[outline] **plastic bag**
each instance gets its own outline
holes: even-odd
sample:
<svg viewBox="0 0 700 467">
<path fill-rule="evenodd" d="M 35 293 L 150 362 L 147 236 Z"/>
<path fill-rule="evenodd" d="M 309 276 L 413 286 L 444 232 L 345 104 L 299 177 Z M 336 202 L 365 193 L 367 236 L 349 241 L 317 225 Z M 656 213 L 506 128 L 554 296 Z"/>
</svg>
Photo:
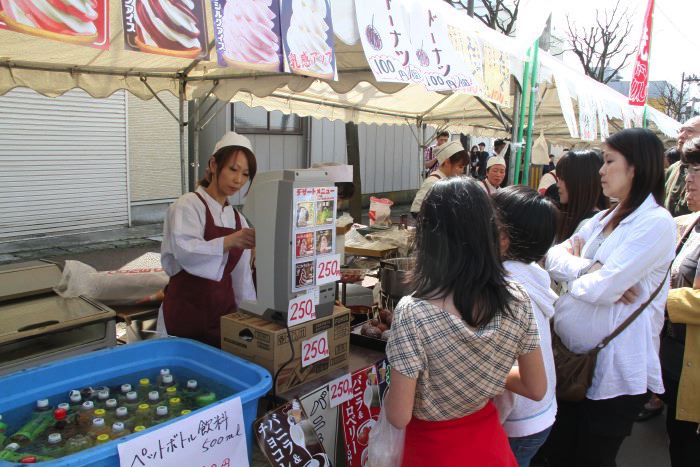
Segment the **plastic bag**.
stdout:
<svg viewBox="0 0 700 467">
<path fill-rule="evenodd" d="M 385 407 L 382 407 L 379 418 L 372 428 L 369 435 L 368 452 L 368 461 L 365 467 L 400 467 L 403 453 L 405 438 L 405 429 L 399 429 L 393 426 L 387 419 Z"/>
<path fill-rule="evenodd" d="M 109 305 L 131 305 L 160 302 L 163 298 L 163 290 L 170 279 L 160 266 L 160 259 L 158 254 L 158 267 L 143 267 L 152 266 L 156 264 L 146 264 L 138 259 L 121 269 L 116 271 L 99 272 L 91 266 L 78 261 L 66 261 L 61 280 L 54 290 L 61 296 L 68 298 L 72 297 L 83 296 L 94 299 Z M 149 255 L 147 263 L 153 263 L 153 254 Z M 130 266 L 134 269 L 124 269 Z"/>
<path fill-rule="evenodd" d="M 549 148 L 546 140 L 542 132 L 539 137 L 534 141 L 532 148 L 532 152 L 531 165 L 547 165 L 550 163 L 549 156 Z"/>
<path fill-rule="evenodd" d="M 380 198 L 370 197 L 370 205 L 369 214 L 370 226 L 382 228 L 387 228 L 391 226 L 391 207 L 394 203 L 390 200 L 385 198 Z"/>
</svg>

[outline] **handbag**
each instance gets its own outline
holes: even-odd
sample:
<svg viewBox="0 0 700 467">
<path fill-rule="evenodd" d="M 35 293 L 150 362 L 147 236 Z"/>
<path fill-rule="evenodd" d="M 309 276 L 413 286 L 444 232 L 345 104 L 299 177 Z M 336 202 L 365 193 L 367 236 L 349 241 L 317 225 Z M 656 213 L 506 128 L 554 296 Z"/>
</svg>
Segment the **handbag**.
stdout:
<svg viewBox="0 0 700 467">
<path fill-rule="evenodd" d="M 584 399 L 593 379 L 598 353 L 629 326 L 646 308 L 656 297 L 666 282 L 670 268 L 668 269 L 664 278 L 645 303 L 641 305 L 622 323 L 608 336 L 601 341 L 597 346 L 585 353 L 579 354 L 571 351 L 564 345 L 559 336 L 555 333 L 553 323 L 551 327 L 552 345 L 556 376 L 556 398 L 566 401 L 580 401 Z"/>
</svg>

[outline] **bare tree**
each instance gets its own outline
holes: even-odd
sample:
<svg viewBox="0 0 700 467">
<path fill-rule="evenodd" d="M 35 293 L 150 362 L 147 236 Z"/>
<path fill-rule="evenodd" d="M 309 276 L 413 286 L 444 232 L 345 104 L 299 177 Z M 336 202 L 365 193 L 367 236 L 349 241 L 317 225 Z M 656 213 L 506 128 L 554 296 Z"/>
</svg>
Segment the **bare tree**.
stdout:
<svg viewBox="0 0 700 467">
<path fill-rule="evenodd" d="M 690 86 L 686 86 L 686 81 L 691 83 L 700 81 L 700 79 L 695 75 L 686 76 L 684 72 L 681 82 L 681 87 L 678 89 L 669 83 L 666 83 L 660 94 L 659 101 L 663 108 L 665 113 L 676 120 L 680 121 L 685 117 L 693 116 L 693 109 L 690 109 L 690 115 L 686 115 L 687 106 L 691 103 L 690 96 Z"/>
<path fill-rule="evenodd" d="M 490 28 L 497 30 L 507 35 L 513 35 L 515 32 L 515 25 L 518 14 L 520 0 L 478 0 L 479 5 L 475 9 L 475 16 Z M 456 8 L 468 10 L 469 0 L 444 0 Z"/>
<path fill-rule="evenodd" d="M 603 13 L 596 11 L 595 25 L 578 29 L 567 14 L 568 38 L 569 50 L 575 53 L 579 59 L 587 75 L 600 82 L 607 83 L 627 64 L 628 60 L 636 51 L 636 46 L 630 50 L 626 41 L 632 29 L 629 19 L 630 15 L 629 8 L 620 9 L 620 0 L 617 1 L 611 10 L 605 9 Z"/>
</svg>

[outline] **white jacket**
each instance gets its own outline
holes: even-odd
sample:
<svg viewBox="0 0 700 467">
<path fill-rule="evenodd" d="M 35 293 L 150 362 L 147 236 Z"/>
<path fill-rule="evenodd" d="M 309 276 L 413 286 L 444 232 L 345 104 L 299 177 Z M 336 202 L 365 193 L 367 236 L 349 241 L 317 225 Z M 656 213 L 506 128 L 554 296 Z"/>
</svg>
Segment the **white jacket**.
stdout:
<svg viewBox="0 0 700 467">
<path fill-rule="evenodd" d="M 592 349 L 647 300 L 663 279 L 675 253 L 676 228 L 672 216 L 649 195 L 642 205 L 621 222 L 602 244 L 592 260 L 584 258 L 592 240 L 597 237 L 614 214 L 601 219 L 606 210 L 596 215 L 575 235 L 586 242 L 580 258 L 566 252 L 565 243 L 551 248 L 547 255 L 546 268 L 555 281 L 568 281 L 568 292 L 559 298 L 555 306 L 554 330 L 572 352 L 582 353 Z M 663 289 L 645 311 L 604 349 L 598 355 L 592 386 L 587 393 L 587 398 L 597 400 L 645 393 L 648 389 L 656 393 L 664 393 L 659 358 L 659 336 L 664 320 L 664 310 L 669 284 L 667 279 Z M 634 303 L 627 305 L 618 302 L 625 291 L 636 284 L 639 294 Z M 595 262 L 603 263 L 599 271 L 577 276 Z"/>
<path fill-rule="evenodd" d="M 530 298 L 532 308 L 536 318 L 540 337 L 540 343 L 547 379 L 547 391 L 542 401 L 535 401 L 506 391 L 502 396 L 497 397 L 494 401 L 499 409 L 499 414 L 508 437 L 523 437 L 538 433 L 553 425 L 557 411 L 557 404 L 555 395 L 556 377 L 551 343 L 550 320 L 555 313 L 554 303 L 558 297 L 550 287 L 550 278 L 547 272 L 535 263 L 528 264 L 512 261 L 505 261 L 504 266 L 510 279 L 522 285 Z"/>
</svg>

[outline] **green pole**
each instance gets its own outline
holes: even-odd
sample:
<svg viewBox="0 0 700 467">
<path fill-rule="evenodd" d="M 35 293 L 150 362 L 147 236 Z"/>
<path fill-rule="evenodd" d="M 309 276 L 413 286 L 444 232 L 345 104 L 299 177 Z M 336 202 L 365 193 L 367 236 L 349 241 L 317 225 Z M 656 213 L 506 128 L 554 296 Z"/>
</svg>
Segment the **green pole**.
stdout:
<svg viewBox="0 0 700 467">
<path fill-rule="evenodd" d="M 534 128 L 535 112 L 535 107 L 537 94 L 538 62 L 539 40 L 538 38 L 533 45 L 534 51 L 531 70 L 530 95 L 528 118 L 527 143 L 523 167 L 523 184 L 527 185 L 529 180 L 529 169 L 532 147 L 532 140 Z"/>
<path fill-rule="evenodd" d="M 532 47 L 528 52 L 528 58 L 525 63 L 522 82 L 522 88 L 519 120 L 517 126 L 517 141 L 515 142 L 518 146 L 516 152 L 515 169 L 513 181 L 515 185 L 519 184 L 520 178 L 520 173 L 522 149 L 522 144 L 524 129 L 525 110 L 527 107 L 529 77 L 530 75 L 530 59 L 532 55 Z"/>
</svg>

